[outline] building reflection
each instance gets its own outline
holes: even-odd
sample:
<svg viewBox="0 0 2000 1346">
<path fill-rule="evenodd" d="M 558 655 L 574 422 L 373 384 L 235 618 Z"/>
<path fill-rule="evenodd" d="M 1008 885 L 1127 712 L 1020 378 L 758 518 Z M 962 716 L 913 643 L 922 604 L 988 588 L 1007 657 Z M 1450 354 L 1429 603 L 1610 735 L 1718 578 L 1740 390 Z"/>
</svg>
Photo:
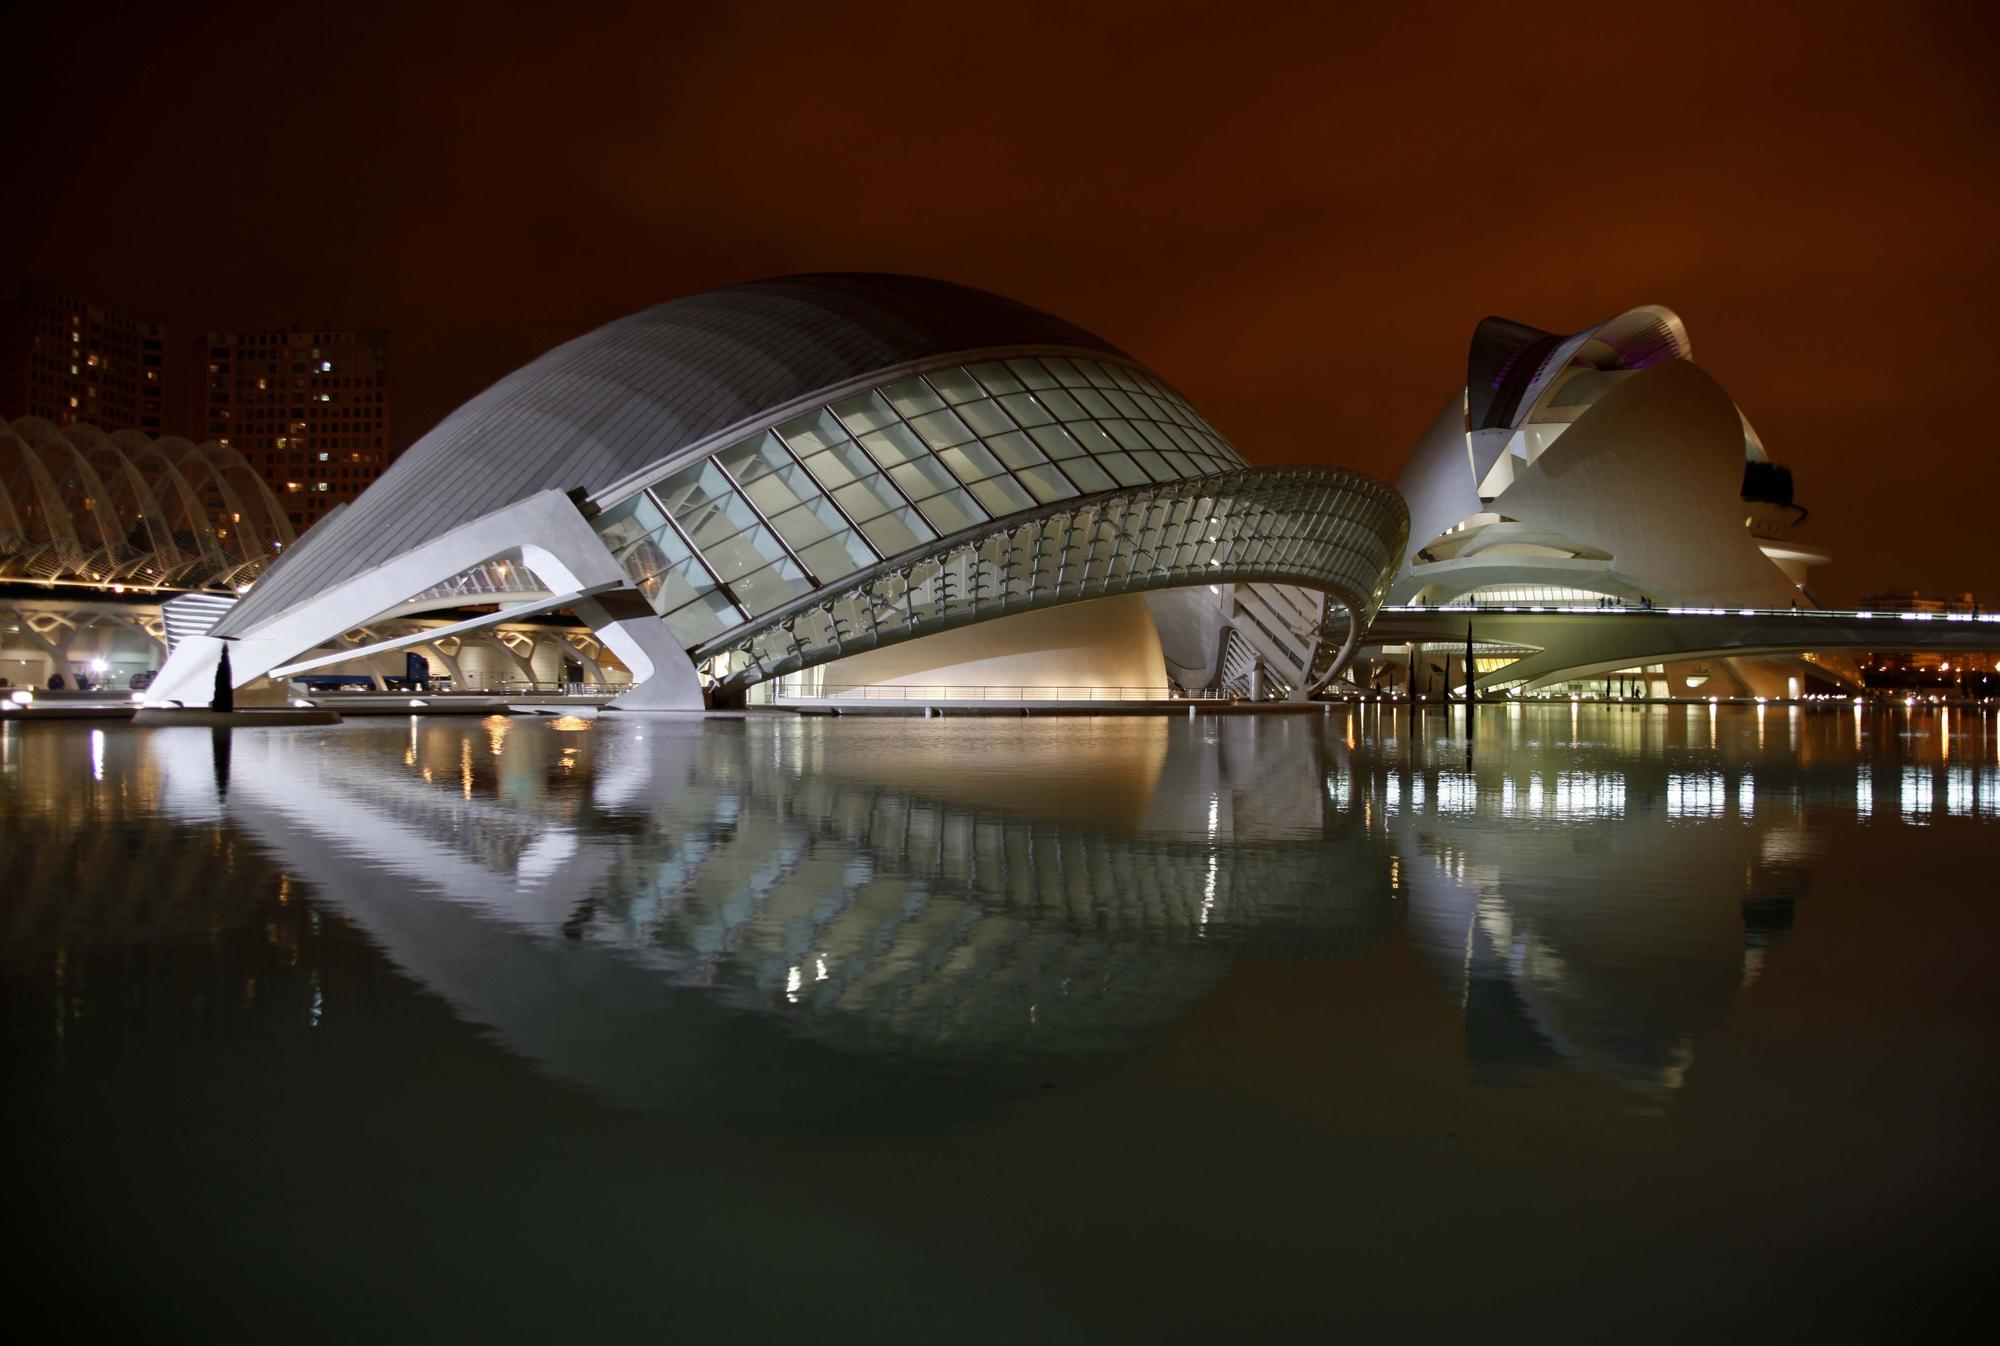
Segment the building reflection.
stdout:
<svg viewBox="0 0 2000 1346">
<path fill-rule="evenodd" d="M 634 1104 L 665 1105 L 706 1062 L 740 1087 L 744 1062 L 716 1063 L 718 1052 L 768 1052 L 771 1028 L 850 1062 L 1058 1057 L 1141 1046 L 1217 984 L 1244 955 L 1334 957 L 1366 950 L 1400 919 L 1375 839 L 1327 810 L 1317 783 L 1326 767 L 1313 726 L 1297 727 L 1284 754 L 1264 750 L 1281 738 L 1220 736 L 1214 727 L 1134 720 L 1038 742 L 1001 737 L 980 747 L 977 770 L 941 768 L 909 753 L 905 728 L 840 732 L 790 719 L 757 722 L 607 721 L 573 736 L 556 726 L 414 720 L 390 771 L 378 735 L 236 734 L 223 799 L 208 741 L 161 732 L 151 742 L 162 806 L 185 822 L 223 817 L 280 867 L 310 884 L 318 902 L 366 932 L 396 966 L 551 1075 Z M 1050 788 L 1034 783 L 1055 742 L 1069 754 L 1066 780 Z"/>
<path fill-rule="evenodd" d="M 370 946 L 336 917 L 322 915 L 294 875 L 224 819 L 232 735 L 194 728 L 145 732 L 78 721 L 40 725 L 0 724 L 0 952 L 18 1049 L 59 1068 L 77 1052 L 134 1050 L 146 1042 L 181 1045 L 192 1038 L 233 1039 L 312 1028 L 329 993 L 356 1007 L 371 1002 L 391 975 Z"/>
<path fill-rule="evenodd" d="M 1407 713 L 1367 709 L 1277 718 L 973 723 L 914 751 L 908 722 L 426 719 L 302 732 L 0 726 L 6 966 L 19 1022 L 49 1024 L 51 1050 L 106 1016 L 200 1033 L 319 1023 L 369 1004 L 396 970 L 551 1077 L 645 1107 L 740 1099 L 753 1076 L 773 1109 L 800 1090 L 892 1091 L 908 1065 L 1039 1063 L 1145 1046 L 1232 976 L 1254 977 L 1266 959 L 1337 962 L 1407 938 L 1459 1015 L 1472 1074 L 1491 1083 L 1530 1083 L 1549 1070 L 1580 1072 L 1664 1101 L 1688 1078 L 1704 1038 L 1781 970 L 1788 931 L 1810 915 L 1810 877 L 1828 829 L 1956 826 L 2000 815 L 2000 719 L 1874 708 L 1813 714 L 1482 708 L 1472 742 L 1439 711 L 1413 736 Z"/>
<path fill-rule="evenodd" d="M 1807 812 L 1851 807 L 1849 777 L 1755 745 L 1768 728 L 1750 719 L 1722 741 L 1707 710 L 1688 720 L 1672 710 L 1597 713 L 1587 722 L 1569 708 L 1485 710 L 1472 751 L 1462 738 L 1412 750 L 1402 720 L 1361 712 L 1364 733 L 1327 788 L 1336 805 L 1391 840 L 1417 946 L 1461 1007 L 1466 1054 L 1477 1078 L 1496 1085 L 1525 1083 L 1537 1070 L 1576 1069 L 1663 1100 L 1684 1083 L 1700 1038 L 1730 1014 L 1790 929 L 1805 891 L 1814 842 Z"/>
</svg>

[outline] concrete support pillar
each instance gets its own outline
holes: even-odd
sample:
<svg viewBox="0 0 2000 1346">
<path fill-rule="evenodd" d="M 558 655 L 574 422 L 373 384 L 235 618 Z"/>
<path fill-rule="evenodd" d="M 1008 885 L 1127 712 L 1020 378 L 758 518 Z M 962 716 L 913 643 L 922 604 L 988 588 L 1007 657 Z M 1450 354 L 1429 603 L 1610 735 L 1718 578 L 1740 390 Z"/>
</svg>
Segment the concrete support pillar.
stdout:
<svg viewBox="0 0 2000 1346">
<path fill-rule="evenodd" d="M 614 590 L 577 604 L 575 612 L 632 672 L 635 685 L 608 704 L 612 710 L 702 710 L 707 702 L 698 676 L 685 651 L 637 590 Z"/>
</svg>

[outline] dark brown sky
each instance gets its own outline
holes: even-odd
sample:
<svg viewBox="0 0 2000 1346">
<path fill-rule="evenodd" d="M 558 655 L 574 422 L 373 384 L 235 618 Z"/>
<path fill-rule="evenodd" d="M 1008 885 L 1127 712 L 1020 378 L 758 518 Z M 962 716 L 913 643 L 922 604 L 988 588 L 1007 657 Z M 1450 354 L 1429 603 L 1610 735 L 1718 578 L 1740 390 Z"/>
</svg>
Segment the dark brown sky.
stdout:
<svg viewBox="0 0 2000 1346">
<path fill-rule="evenodd" d="M 1689 323 L 1698 360 L 1734 394 L 1813 510 L 1807 536 L 1839 554 L 1817 587 L 1835 601 L 1888 585 L 1973 590 L 2000 604 L 1992 403 L 1996 349 L 1996 24 L 1990 6 L 1673 4 L 1524 6 L 1100 4 L 1047 5 L 279 5 L 37 6 L 38 19 L 0 19 L 9 200 L 0 217 L 0 287 L 31 275 L 184 332 L 324 319 L 394 330 L 399 441 L 554 342 L 656 301 L 728 282 L 806 269 L 928 272 L 1009 294 L 1099 330 L 1177 383 L 1258 462 L 1331 461 L 1393 478 L 1408 448 L 1462 377 L 1471 326 L 1493 312 L 1565 332 L 1642 301 L 1672 305 Z"/>
</svg>

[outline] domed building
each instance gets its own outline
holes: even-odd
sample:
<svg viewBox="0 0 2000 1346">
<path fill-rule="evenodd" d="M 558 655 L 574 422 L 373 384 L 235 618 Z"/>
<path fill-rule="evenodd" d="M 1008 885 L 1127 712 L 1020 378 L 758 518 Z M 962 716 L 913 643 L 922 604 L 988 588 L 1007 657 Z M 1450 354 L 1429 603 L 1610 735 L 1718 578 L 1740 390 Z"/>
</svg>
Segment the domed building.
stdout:
<svg viewBox="0 0 2000 1346">
<path fill-rule="evenodd" d="M 1279 688 L 1302 696 L 1341 670 L 1382 598 L 1403 548 L 1407 514 L 1393 490 L 1363 475 L 1326 467 L 1256 469 L 1184 398 L 1128 354 L 1073 324 L 1002 297 L 934 280 L 882 275 L 808 275 L 738 285 L 658 305 L 563 344 L 476 396 L 416 443 L 358 501 L 317 524 L 204 636 L 180 642 L 150 693 L 151 705 L 206 705 L 225 642 L 237 686 L 390 648 L 334 643 L 369 620 L 461 605 L 475 591 L 513 617 L 560 609 L 576 614 L 633 675 L 621 708 L 690 709 L 729 702 L 786 677 L 809 687 L 895 683 L 1190 688 L 1219 685 L 1246 661 L 1279 669 Z"/>
<path fill-rule="evenodd" d="M 1480 322 L 1471 341 L 1465 386 L 1453 393 L 1408 460 L 1397 483 L 1411 513 L 1411 534 L 1390 591 L 1390 603 L 1553 608 L 1680 605 L 1767 609 L 1813 608 L 1809 570 L 1831 558 L 1793 536 L 1807 512 L 1794 501 L 1791 471 L 1771 462 L 1759 437 L 1726 392 L 1694 362 L 1683 320 L 1665 307 L 1643 305 L 1567 337 L 1497 317 Z M 1836 662 L 1736 657 L 1629 669 L 1657 694 L 1783 692 L 1803 675 L 1838 681 Z"/>
</svg>

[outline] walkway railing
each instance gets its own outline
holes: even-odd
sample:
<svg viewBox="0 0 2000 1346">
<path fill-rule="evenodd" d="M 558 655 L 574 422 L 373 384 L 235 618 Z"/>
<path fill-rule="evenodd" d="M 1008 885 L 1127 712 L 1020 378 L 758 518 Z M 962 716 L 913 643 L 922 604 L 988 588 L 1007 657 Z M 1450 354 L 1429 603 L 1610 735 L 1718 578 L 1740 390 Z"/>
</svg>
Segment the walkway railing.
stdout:
<svg viewBox="0 0 2000 1346">
<path fill-rule="evenodd" d="M 989 686 L 876 684 L 872 685 L 826 686 L 808 691 L 779 686 L 774 688 L 774 701 L 783 702 L 842 700 L 898 701 L 927 703 L 998 701 L 1098 701 L 1102 702 L 1219 701 L 1230 699 L 1220 691 L 1186 694 L 1166 685 L 1134 686 L 1000 685 Z"/>
<path fill-rule="evenodd" d="M 441 676 L 434 676 L 421 688 L 410 688 L 402 678 L 392 679 L 402 685 L 387 690 L 398 695 L 549 695 L 609 697 L 628 689 L 629 684 L 602 684 L 582 681 L 532 680 L 515 677 L 479 677 L 456 680 Z M 335 687 L 312 690 L 309 695 L 323 697 L 357 694 L 381 694 L 380 688 L 352 683 Z"/>
<path fill-rule="evenodd" d="M 1818 619 L 2000 623 L 2000 612 L 1954 612 L 1850 610 L 1811 607 L 1791 608 L 1753 608 L 1674 606 L 1545 604 L 1454 603 L 1446 604 L 1384 605 L 1377 616 L 1442 614 L 1447 613 L 1529 613 L 1592 616 L 1625 614 L 1639 616 L 1738 616 L 1747 618 L 1786 617 Z"/>
</svg>

